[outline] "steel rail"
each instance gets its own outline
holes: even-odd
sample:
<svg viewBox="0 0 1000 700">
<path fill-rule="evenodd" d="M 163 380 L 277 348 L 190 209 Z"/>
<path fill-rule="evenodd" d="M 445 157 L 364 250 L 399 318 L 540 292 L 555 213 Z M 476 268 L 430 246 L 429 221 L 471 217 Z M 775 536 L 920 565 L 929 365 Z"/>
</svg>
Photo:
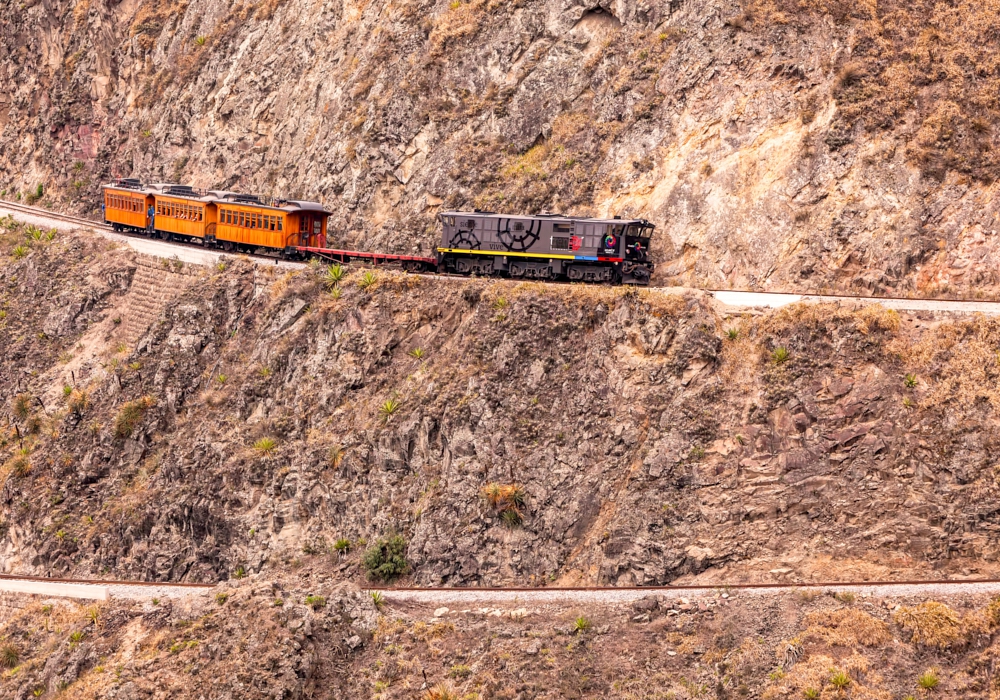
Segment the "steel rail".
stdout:
<svg viewBox="0 0 1000 700">
<path fill-rule="evenodd" d="M 401 592 L 434 593 L 438 592 L 499 593 L 601 592 L 640 591 L 656 592 L 663 591 L 739 590 L 772 589 L 795 590 L 805 588 L 884 587 L 897 586 L 982 585 L 1000 585 L 1000 579 L 970 579 L 966 580 L 915 580 L 881 581 L 806 582 L 789 584 L 775 583 L 717 583 L 650 586 L 580 586 L 556 587 L 407 587 L 364 586 L 364 590 L 375 590 L 387 592 Z"/>
<path fill-rule="evenodd" d="M 0 208 L 6 208 L 23 213 L 31 215 L 65 221 L 69 223 L 77 223 L 84 226 L 100 228 L 107 230 L 112 230 L 111 226 L 99 221 L 51 211 L 43 208 L 31 206 L 5 200 L 0 200 Z"/>
<path fill-rule="evenodd" d="M 1000 585 L 1000 579 L 967 579 L 868 581 L 839 581 L 784 583 L 717 583 L 650 586 L 589 586 L 541 587 L 479 587 L 471 586 L 449 587 L 418 587 L 363 585 L 362 589 L 382 592 L 447 593 L 549 593 L 641 591 L 653 593 L 674 591 L 731 590 L 752 590 L 756 589 L 781 590 L 858 587 L 933 586 Z M 197 588 L 210 589 L 221 583 L 202 583 L 97 579 L 59 578 L 9 574 L 0 574 L 0 580 L 17 580 L 82 585 Z"/>
<path fill-rule="evenodd" d="M 216 584 L 212 584 L 177 582 L 122 581 L 121 580 L 89 579 L 58 578 L 8 574 L 0 574 L 0 580 L 10 580 L 79 585 L 131 586 L 144 587 L 171 587 L 212 589 Z"/>
</svg>

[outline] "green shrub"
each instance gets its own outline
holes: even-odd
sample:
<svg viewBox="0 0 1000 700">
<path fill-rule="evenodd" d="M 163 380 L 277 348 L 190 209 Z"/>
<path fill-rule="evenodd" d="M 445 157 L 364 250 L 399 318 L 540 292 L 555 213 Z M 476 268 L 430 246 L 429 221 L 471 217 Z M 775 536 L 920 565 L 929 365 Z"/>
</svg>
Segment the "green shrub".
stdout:
<svg viewBox="0 0 1000 700">
<path fill-rule="evenodd" d="M 229 595 L 228 593 L 221 592 L 216 594 L 215 599 L 217 604 L 221 606 L 225 604 L 228 599 Z"/>
<path fill-rule="evenodd" d="M 516 527 L 522 523 L 523 519 L 526 500 L 526 493 L 524 487 L 520 484 L 501 484 L 493 481 L 482 488 L 481 493 L 483 497 L 499 516 L 504 525 L 511 527 Z"/>
<path fill-rule="evenodd" d="M 933 690 L 939 685 L 939 679 L 934 669 L 930 669 L 920 676 L 918 680 L 918 685 L 925 690 Z"/>
<path fill-rule="evenodd" d="M 275 451 L 277 444 L 273 438 L 267 437 L 259 438 L 254 444 L 252 448 L 260 454 L 266 456 L 270 456 Z"/>
<path fill-rule="evenodd" d="M 148 395 L 139 399 L 125 403 L 120 410 L 116 418 L 114 433 L 115 437 L 124 439 L 131 437 L 145 415 L 148 409 L 156 405 L 156 400 Z"/>
<path fill-rule="evenodd" d="M 408 564 L 405 557 L 407 542 L 401 535 L 397 534 L 378 539 L 364 554 L 362 560 L 362 565 L 370 579 L 388 582 L 404 574 L 408 569 Z"/>
<path fill-rule="evenodd" d="M 383 594 L 379 591 L 371 591 L 370 594 L 373 602 L 377 609 L 381 610 L 385 603 L 385 599 Z"/>
<path fill-rule="evenodd" d="M 834 670 L 829 681 L 838 691 L 846 688 L 851 683 L 851 679 L 845 671 Z"/>
<path fill-rule="evenodd" d="M 345 554 L 349 552 L 352 546 L 350 540 L 346 538 L 339 538 L 335 541 L 334 546 L 335 551 L 340 552 Z"/>
<path fill-rule="evenodd" d="M 425 354 L 423 350 L 419 347 L 410 351 L 408 354 L 418 360 L 423 358 Z"/>
<path fill-rule="evenodd" d="M 738 339 L 739 335 L 739 330 L 736 328 L 731 328 L 726 331 L 726 334 L 729 340 L 734 341 Z"/>
<path fill-rule="evenodd" d="M 338 264 L 328 266 L 324 279 L 324 280 L 328 288 L 334 288 L 341 282 L 347 272 L 342 265 Z"/>
<path fill-rule="evenodd" d="M 12 250 L 11 254 L 15 259 L 19 260 L 25 257 L 30 251 L 29 247 L 22 245 L 16 245 Z"/>
<path fill-rule="evenodd" d="M 909 373 L 905 375 L 904 381 L 906 388 L 913 388 L 917 386 L 917 379 L 915 374 Z"/>
<path fill-rule="evenodd" d="M 307 595 L 305 599 L 305 604 L 313 608 L 314 610 L 322 608 L 326 606 L 326 600 L 324 596 L 318 595 Z"/>
<path fill-rule="evenodd" d="M 785 363 L 790 358 L 790 354 L 787 348 L 781 346 L 776 348 L 772 353 L 772 359 L 775 364 L 778 365 Z"/>
<path fill-rule="evenodd" d="M 387 399 L 379 408 L 379 412 L 382 417 L 383 422 L 386 422 L 393 415 L 397 412 L 400 407 L 400 401 L 393 399 Z"/>
<path fill-rule="evenodd" d="M 448 673 L 449 677 L 456 679 L 464 679 L 471 675 L 472 671 L 469 666 L 461 664 L 457 664 L 452 666 Z"/>
<path fill-rule="evenodd" d="M 242 579 L 246 577 L 246 569 L 242 566 L 238 566 L 232 575 L 234 579 Z"/>
<path fill-rule="evenodd" d="M 574 624 L 574 628 L 575 632 L 580 633 L 584 633 L 591 629 L 592 624 L 587 617 L 581 616 L 575 620 Z"/>
</svg>

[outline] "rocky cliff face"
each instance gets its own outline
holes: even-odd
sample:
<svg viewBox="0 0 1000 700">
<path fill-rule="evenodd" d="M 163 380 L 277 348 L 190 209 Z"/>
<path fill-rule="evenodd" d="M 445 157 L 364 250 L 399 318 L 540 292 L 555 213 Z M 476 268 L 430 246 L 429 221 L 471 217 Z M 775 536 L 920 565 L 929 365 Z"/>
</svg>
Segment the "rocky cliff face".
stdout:
<svg viewBox="0 0 1000 700">
<path fill-rule="evenodd" d="M 660 284 L 779 289 L 829 289 L 902 294 L 994 294 L 996 280 L 997 70 L 992 50 L 998 31 L 995 2 L 850 3 L 843 0 L 748 0 L 744 5 L 722 0 L 393 0 L 267 0 L 229 3 L 222 0 L 44 0 L 9 6 L 0 23 L 0 74 L 11 89 L 0 95 L 0 185 L 10 196 L 48 186 L 46 201 L 94 212 L 99 181 L 119 175 L 318 198 L 334 211 L 335 243 L 401 252 L 430 251 L 435 245 L 434 214 L 443 207 L 482 207 L 514 211 L 561 210 L 578 214 L 647 216 L 660 227 L 654 250 Z"/>
<path fill-rule="evenodd" d="M 30 243 L 23 257 L 3 262 L 0 379 L 4 403 L 1 561 L 5 571 L 213 581 L 243 572 L 287 570 L 312 557 L 332 558 L 338 576 L 366 578 L 360 554 L 383 536 L 402 535 L 410 580 L 422 584 L 662 584 L 679 580 L 823 580 L 992 573 L 997 569 L 998 485 L 994 462 L 1000 325 L 988 319 L 944 322 L 881 311 L 802 306 L 757 317 L 727 318 L 699 293 L 662 294 L 593 287 L 528 285 L 352 272 L 333 287 L 321 267 L 287 273 L 234 260 L 224 269 L 177 272 L 178 263 L 161 262 L 163 276 L 183 277 L 147 331 L 130 338 L 131 294 L 149 295 L 151 269 L 99 239 L 72 236 Z"/>
</svg>

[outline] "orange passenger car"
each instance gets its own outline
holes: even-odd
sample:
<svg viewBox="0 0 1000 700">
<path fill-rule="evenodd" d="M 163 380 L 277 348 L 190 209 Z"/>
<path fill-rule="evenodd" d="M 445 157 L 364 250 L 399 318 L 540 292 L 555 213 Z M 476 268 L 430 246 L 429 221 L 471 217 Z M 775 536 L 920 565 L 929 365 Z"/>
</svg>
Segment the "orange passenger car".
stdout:
<svg viewBox="0 0 1000 700">
<path fill-rule="evenodd" d="M 211 244 L 213 242 L 217 216 L 213 198 L 186 186 L 174 185 L 152 185 L 150 189 L 154 192 L 155 206 L 154 228 L 162 238 L 166 239 L 173 235 L 202 239 Z"/>
<path fill-rule="evenodd" d="M 145 230 L 148 224 L 147 213 L 153 202 L 152 197 L 145 192 L 141 183 L 137 180 L 124 179 L 103 187 L 104 201 L 104 217 L 106 222 L 112 224 L 114 230 Z"/>
<path fill-rule="evenodd" d="M 316 247 L 325 246 L 327 219 L 330 215 L 319 203 L 277 200 L 271 207 L 254 196 L 229 193 L 211 193 L 217 195 L 218 221 L 215 238 L 227 251 L 239 246 L 255 248 L 264 247 L 288 250 L 297 246 L 309 245 L 309 241 L 316 241 Z"/>
</svg>

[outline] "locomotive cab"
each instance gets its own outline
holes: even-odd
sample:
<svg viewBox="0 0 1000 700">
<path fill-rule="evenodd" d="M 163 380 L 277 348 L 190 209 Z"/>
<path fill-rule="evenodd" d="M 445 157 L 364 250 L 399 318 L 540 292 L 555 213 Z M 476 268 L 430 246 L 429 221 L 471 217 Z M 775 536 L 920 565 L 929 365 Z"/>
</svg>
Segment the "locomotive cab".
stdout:
<svg viewBox="0 0 1000 700">
<path fill-rule="evenodd" d="M 625 251 L 624 256 L 625 260 L 644 263 L 648 261 L 650 240 L 654 226 L 646 222 L 628 224 L 625 234 Z"/>
</svg>

